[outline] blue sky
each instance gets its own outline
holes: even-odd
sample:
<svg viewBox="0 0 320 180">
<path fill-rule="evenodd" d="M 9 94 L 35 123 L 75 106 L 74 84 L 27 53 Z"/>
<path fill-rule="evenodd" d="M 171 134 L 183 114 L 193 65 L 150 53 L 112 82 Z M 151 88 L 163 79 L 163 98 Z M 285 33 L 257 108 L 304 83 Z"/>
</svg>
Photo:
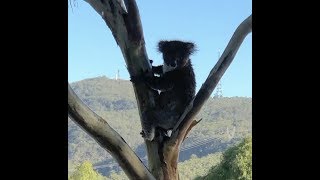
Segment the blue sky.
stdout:
<svg viewBox="0 0 320 180">
<path fill-rule="evenodd" d="M 197 46 L 198 51 L 191 57 L 192 62 L 196 76 L 197 86 L 197 90 L 199 89 L 218 59 L 219 50 L 221 55 L 238 25 L 252 13 L 252 4 L 251 0 L 225 0 L 221 1 L 209 0 L 194 1 L 170 0 L 155 1 L 145 0 L 137 0 L 139 10 L 142 23 L 148 56 L 149 58 L 154 60 L 154 65 L 158 65 L 162 63 L 162 56 L 157 52 L 156 48 L 158 40 L 171 40 L 175 39 L 194 42 Z M 82 0 L 76 0 L 77 6 L 72 8 L 68 7 L 68 79 L 70 83 L 84 79 L 103 75 L 113 79 L 118 69 L 120 72 L 120 78 L 128 80 L 129 76 L 121 52 L 116 43 L 109 29 L 101 18 L 90 5 Z M 232 63 L 220 81 L 222 89 L 223 96 L 229 97 L 238 96 L 252 97 L 252 33 L 250 33 L 244 41 Z"/>
</svg>

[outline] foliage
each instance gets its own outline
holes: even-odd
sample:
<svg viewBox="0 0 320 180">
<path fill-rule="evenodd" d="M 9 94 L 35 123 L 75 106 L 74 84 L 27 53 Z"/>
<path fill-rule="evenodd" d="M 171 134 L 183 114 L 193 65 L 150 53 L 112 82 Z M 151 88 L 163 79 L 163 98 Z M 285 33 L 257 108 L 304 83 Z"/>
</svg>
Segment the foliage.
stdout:
<svg viewBox="0 0 320 180">
<path fill-rule="evenodd" d="M 105 178 L 101 175 L 95 171 L 94 170 L 91 163 L 87 161 L 85 161 L 79 166 L 78 166 L 76 171 L 70 176 L 69 176 L 68 180 L 104 180 Z"/>
<path fill-rule="evenodd" d="M 211 154 L 210 154 L 204 157 L 200 158 L 193 156 L 190 159 L 178 164 L 179 175 L 180 179 L 193 179 L 197 177 L 197 176 L 201 176 L 206 175 L 209 171 L 210 167 L 217 165 L 220 161 L 222 154 L 223 153 L 217 152 L 219 153 Z"/>
<path fill-rule="evenodd" d="M 202 179 L 207 180 L 211 179 L 220 180 L 251 180 L 252 178 L 252 138 L 251 137 L 244 139 L 240 144 L 227 150 L 227 151 L 223 153 L 223 159 L 221 163 L 217 166 L 212 167 L 208 175 L 201 177 L 195 178 L 198 179 Z"/>
</svg>

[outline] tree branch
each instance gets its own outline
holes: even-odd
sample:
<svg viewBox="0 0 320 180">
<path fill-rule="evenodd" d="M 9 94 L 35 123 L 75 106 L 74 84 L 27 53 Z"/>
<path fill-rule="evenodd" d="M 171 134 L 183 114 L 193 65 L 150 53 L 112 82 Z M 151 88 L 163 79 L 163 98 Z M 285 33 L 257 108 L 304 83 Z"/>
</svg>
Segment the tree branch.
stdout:
<svg viewBox="0 0 320 180">
<path fill-rule="evenodd" d="M 140 17 L 136 2 L 132 0 L 84 0 L 90 4 L 106 23 L 115 39 L 116 42 L 120 48 L 124 58 L 130 76 L 140 76 L 144 72 L 150 72 L 146 74 L 151 77 L 151 65 L 147 56 Z M 156 92 L 150 89 L 143 83 L 137 84 L 133 83 L 133 87 L 138 106 L 140 121 L 142 124 L 142 113 L 155 106 L 155 96 L 157 96 Z M 157 150 L 158 145 L 147 140 L 145 141 L 148 151 L 148 157 L 150 157 L 152 152 Z M 152 162 L 158 162 L 157 159 L 153 159 L 149 160 L 149 166 L 152 174 L 157 174 L 159 165 Z"/>
<path fill-rule="evenodd" d="M 151 76 L 151 65 L 147 56 L 143 34 L 143 30 L 141 24 L 139 12 L 135 0 L 125 0 L 124 2 L 121 0 L 84 0 L 87 2 L 100 14 L 110 29 L 115 39 L 121 50 L 125 60 L 130 76 L 138 76 L 142 73 L 148 71 L 148 75 Z M 141 118 L 141 113 L 155 106 L 154 98 L 157 94 L 146 86 L 143 82 L 139 84 L 133 84 L 134 91 L 136 96 L 140 117 Z"/>
<path fill-rule="evenodd" d="M 189 127 L 188 128 L 183 139 L 183 141 L 184 141 L 188 134 L 194 126 L 196 126 L 201 120 L 202 122 L 202 117 L 201 119 L 197 121 L 198 120 L 193 120 Z"/>
<path fill-rule="evenodd" d="M 147 53 L 146 52 L 142 26 L 141 24 L 139 12 L 135 0 L 125 0 L 124 2 L 121 0 L 84 0 L 89 3 L 103 19 L 107 25 L 110 29 L 115 39 L 121 50 L 127 65 L 130 75 L 137 75 L 141 73 L 141 70 L 145 71 L 151 69 L 151 66 L 147 57 Z"/>
<path fill-rule="evenodd" d="M 155 179 L 138 157 L 119 134 L 109 126 L 109 124 L 101 117 L 96 114 L 91 110 L 80 100 L 72 89 L 68 83 L 68 114 L 71 119 L 76 123 L 96 141 L 100 146 L 106 150 L 115 158 L 126 174 L 130 179 L 143 179 L 147 180 L 151 179 Z"/>
<path fill-rule="evenodd" d="M 180 140 L 180 145 L 184 138 L 191 129 L 188 129 L 192 126 L 193 119 L 197 114 L 210 96 L 221 78 L 233 60 L 240 46 L 245 38 L 252 30 L 252 15 L 251 15 L 243 21 L 237 28 L 228 44 L 219 60 L 213 68 L 210 73 L 205 82 L 193 100 L 186 109 L 182 116 L 181 116 L 179 121 L 174 128 L 169 143 L 173 143 L 178 140 Z"/>
</svg>

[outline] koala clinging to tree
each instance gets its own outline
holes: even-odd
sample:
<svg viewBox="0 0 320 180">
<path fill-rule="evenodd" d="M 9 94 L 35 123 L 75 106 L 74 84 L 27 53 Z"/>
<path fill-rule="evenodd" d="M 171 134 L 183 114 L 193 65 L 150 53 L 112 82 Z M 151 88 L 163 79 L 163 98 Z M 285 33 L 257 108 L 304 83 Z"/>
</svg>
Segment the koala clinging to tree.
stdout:
<svg viewBox="0 0 320 180">
<path fill-rule="evenodd" d="M 156 66 L 152 66 L 153 73 L 159 75 L 159 77 L 155 76 L 149 77 L 143 75 L 143 77 L 132 77 L 131 80 L 134 84 L 141 80 L 151 88 L 160 92 L 160 93 L 156 100 L 157 106 L 153 109 L 142 113 L 143 120 L 142 125 L 142 136 L 151 141 L 156 136 L 156 132 L 164 132 L 164 135 L 175 126 L 186 107 L 193 98 L 194 98 L 196 85 L 194 72 L 189 56 L 195 52 L 195 46 L 192 42 L 172 41 L 160 41 L 158 44 L 158 49 L 163 55 L 164 65 Z"/>
</svg>

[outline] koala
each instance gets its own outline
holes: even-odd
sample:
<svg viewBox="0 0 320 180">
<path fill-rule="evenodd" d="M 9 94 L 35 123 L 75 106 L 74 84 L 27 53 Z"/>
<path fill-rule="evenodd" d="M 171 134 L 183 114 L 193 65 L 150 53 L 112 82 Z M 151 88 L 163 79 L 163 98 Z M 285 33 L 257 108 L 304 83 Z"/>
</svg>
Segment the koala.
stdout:
<svg viewBox="0 0 320 180">
<path fill-rule="evenodd" d="M 152 66 L 152 73 L 159 76 L 143 77 L 143 82 L 152 89 L 160 92 L 158 97 L 156 99 L 157 106 L 153 109 L 142 113 L 143 120 L 142 125 L 142 131 L 141 133 L 144 138 L 151 141 L 155 138 L 157 132 L 163 132 L 168 137 L 168 131 L 172 129 L 178 121 L 185 108 L 194 97 L 196 86 L 195 76 L 189 56 L 195 52 L 195 44 L 190 42 L 174 41 L 160 41 L 158 44 L 158 50 L 163 54 L 163 65 L 157 66 Z"/>
</svg>

